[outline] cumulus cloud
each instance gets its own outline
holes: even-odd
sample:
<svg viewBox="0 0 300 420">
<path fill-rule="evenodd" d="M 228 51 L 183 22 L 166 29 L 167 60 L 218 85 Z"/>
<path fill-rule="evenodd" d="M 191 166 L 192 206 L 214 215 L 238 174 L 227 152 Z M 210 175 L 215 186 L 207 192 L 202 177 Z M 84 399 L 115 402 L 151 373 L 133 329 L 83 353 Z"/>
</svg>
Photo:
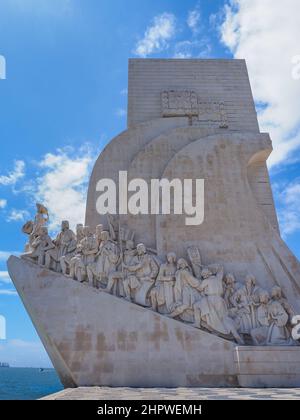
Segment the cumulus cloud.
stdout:
<svg viewBox="0 0 300 420">
<path fill-rule="evenodd" d="M 9 213 L 6 219 L 9 222 L 19 222 L 23 221 L 27 218 L 29 217 L 29 212 L 26 210 L 22 210 L 12 209 Z"/>
<path fill-rule="evenodd" d="M 20 160 L 16 160 L 14 163 L 14 169 L 6 175 L 0 175 L 0 185 L 7 186 L 12 186 L 16 184 L 20 179 L 24 177 L 25 173 L 25 165 L 24 161 Z"/>
<path fill-rule="evenodd" d="M 163 13 L 163 14 L 156 16 L 153 20 L 151 24 L 146 30 L 143 38 L 138 41 L 134 52 L 136 55 L 144 58 L 155 52 L 160 52 L 168 47 L 168 41 L 175 35 L 176 25 L 176 20 L 175 16 L 171 13 Z"/>
<path fill-rule="evenodd" d="M 7 200 L 5 199 L 0 199 L 0 209 L 4 209 L 5 208 L 7 204 Z"/>
<path fill-rule="evenodd" d="M 300 110 L 299 106 L 300 88 L 300 80 L 295 80 L 293 76 L 293 60 L 300 52 L 299 42 L 300 32 L 300 15 L 297 11 L 299 7 L 298 0 L 288 0 L 284 2 L 269 0 L 230 0 L 226 5 L 224 11 L 224 18 L 221 28 L 221 35 L 223 43 L 230 49 L 235 58 L 246 58 L 251 83 L 255 100 L 259 106 L 259 120 L 262 131 L 269 131 L 273 139 L 274 151 L 269 160 L 269 165 L 275 165 L 287 161 L 300 144 Z"/>
<path fill-rule="evenodd" d="M 84 222 L 87 186 L 92 163 L 94 159 L 92 151 L 87 145 L 78 150 L 71 148 L 60 149 L 53 153 L 47 153 L 42 159 L 39 165 L 41 172 L 37 179 L 36 184 L 32 189 L 31 193 L 36 201 L 43 203 L 48 209 L 50 217 L 49 229 L 52 231 L 58 229 L 61 221 L 66 219 L 70 221 L 70 225 L 74 228 L 76 224 Z"/>
<path fill-rule="evenodd" d="M 201 17 L 201 14 L 199 9 L 199 5 L 197 5 L 194 9 L 189 11 L 188 15 L 187 22 L 188 27 L 192 30 L 193 33 L 197 33 L 199 30 L 199 25 Z"/>
</svg>

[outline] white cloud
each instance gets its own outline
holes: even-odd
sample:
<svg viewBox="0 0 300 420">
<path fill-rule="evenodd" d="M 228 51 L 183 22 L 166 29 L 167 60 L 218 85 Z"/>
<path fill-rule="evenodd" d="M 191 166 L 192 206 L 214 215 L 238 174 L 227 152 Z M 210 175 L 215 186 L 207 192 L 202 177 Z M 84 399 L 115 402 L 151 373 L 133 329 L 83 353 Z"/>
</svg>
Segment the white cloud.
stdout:
<svg viewBox="0 0 300 420">
<path fill-rule="evenodd" d="M 4 209 L 5 208 L 7 204 L 7 200 L 5 199 L 0 199 L 0 209 Z"/>
<path fill-rule="evenodd" d="M 11 280 L 8 272 L 6 271 L 0 271 L 0 283 L 7 283 L 5 284 L 11 283 Z"/>
<path fill-rule="evenodd" d="M 0 262 L 6 261 L 11 255 L 18 255 L 21 253 L 17 251 L 0 251 Z"/>
<path fill-rule="evenodd" d="M 44 156 L 40 163 L 41 174 L 37 179 L 36 185 L 32 188 L 31 195 L 33 195 L 36 201 L 43 203 L 48 209 L 50 217 L 50 222 L 49 227 L 51 231 L 58 229 L 62 220 L 69 220 L 71 227 L 75 228 L 75 224 L 84 222 L 87 186 L 92 164 L 94 160 L 92 151 L 87 145 L 75 151 L 73 148 L 60 149 L 53 153 L 49 153 Z"/>
<path fill-rule="evenodd" d="M 120 93 L 121 95 L 126 96 L 128 95 L 128 90 L 129 89 L 125 88 L 121 90 Z"/>
<path fill-rule="evenodd" d="M 160 52 L 168 47 L 168 41 L 175 35 L 176 23 L 176 19 L 174 15 L 170 13 L 163 13 L 163 14 L 156 16 L 153 20 L 152 24 L 147 28 L 143 38 L 139 40 L 137 44 L 134 52 L 136 55 L 144 58 L 155 52 Z"/>
<path fill-rule="evenodd" d="M 0 343 L 0 355 L 1 361 L 9 363 L 12 367 L 53 367 L 46 352 L 41 342 L 37 342 L 27 341 L 19 339 L 12 339 Z"/>
<path fill-rule="evenodd" d="M 123 117 L 127 115 L 127 113 L 126 109 L 122 108 L 120 108 L 116 110 L 116 115 L 119 117 Z"/>
<path fill-rule="evenodd" d="M 189 11 L 188 15 L 187 22 L 188 27 L 192 30 L 193 33 L 197 33 L 199 30 L 199 25 L 201 17 L 201 13 L 200 12 L 198 4 L 195 9 Z"/>
<path fill-rule="evenodd" d="M 259 113 L 259 120 L 262 131 L 270 131 L 275 149 L 269 161 L 270 165 L 286 162 L 292 152 L 300 146 L 300 109 L 299 105 L 300 89 L 300 80 L 295 80 L 292 76 L 292 58 L 300 53 L 299 39 L 300 35 L 300 27 L 299 0 L 288 0 L 284 2 L 269 0 L 230 0 L 225 7 L 225 14 L 224 21 L 221 27 L 221 34 L 223 42 L 232 52 L 235 58 L 246 58 L 255 100 L 264 105 Z"/>
<path fill-rule="evenodd" d="M 14 164 L 14 169 L 7 175 L 0 175 L 0 185 L 8 186 L 9 185 L 15 185 L 17 181 L 24 177 L 25 173 L 25 165 L 24 161 L 20 160 L 16 160 Z"/>
<path fill-rule="evenodd" d="M 300 181 L 296 181 L 285 185 L 279 186 L 275 185 L 275 193 L 279 203 L 278 216 L 282 235 L 284 238 L 300 230 L 300 215 L 299 211 L 300 205 Z"/>
<path fill-rule="evenodd" d="M 8 222 L 21 221 L 25 221 L 25 219 L 29 217 L 29 212 L 26 210 L 22 210 L 12 209 L 6 219 Z"/>
<path fill-rule="evenodd" d="M 16 296 L 18 295 L 16 291 L 15 290 L 5 289 L 0 289 L 0 295 L 12 296 Z"/>
<path fill-rule="evenodd" d="M 211 51 L 211 46 L 208 40 L 204 37 L 200 39 L 185 40 L 176 43 L 174 49 L 174 58 L 204 58 L 208 57 Z"/>
</svg>

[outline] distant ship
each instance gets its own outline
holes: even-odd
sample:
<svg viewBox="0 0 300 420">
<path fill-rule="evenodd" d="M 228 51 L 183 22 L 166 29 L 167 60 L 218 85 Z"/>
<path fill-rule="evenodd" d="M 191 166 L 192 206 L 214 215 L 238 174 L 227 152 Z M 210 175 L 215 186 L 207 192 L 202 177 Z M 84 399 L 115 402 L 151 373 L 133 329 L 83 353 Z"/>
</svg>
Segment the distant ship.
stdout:
<svg viewBox="0 0 300 420">
<path fill-rule="evenodd" d="M 1 363 L 0 361 L 0 368 L 8 368 L 11 366 L 7 363 Z"/>
</svg>

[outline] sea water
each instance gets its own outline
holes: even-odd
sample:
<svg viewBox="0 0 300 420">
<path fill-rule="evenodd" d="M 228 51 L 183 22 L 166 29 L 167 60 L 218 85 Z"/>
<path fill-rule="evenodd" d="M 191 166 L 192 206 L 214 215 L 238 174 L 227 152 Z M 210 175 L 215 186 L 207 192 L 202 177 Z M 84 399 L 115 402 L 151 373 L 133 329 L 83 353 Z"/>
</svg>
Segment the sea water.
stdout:
<svg viewBox="0 0 300 420">
<path fill-rule="evenodd" d="M 57 392 L 63 389 L 63 387 L 54 369 L 46 369 L 42 371 L 36 368 L 14 368 L 0 368 L 0 400 L 34 400 L 40 398 L 49 394 Z"/>
</svg>

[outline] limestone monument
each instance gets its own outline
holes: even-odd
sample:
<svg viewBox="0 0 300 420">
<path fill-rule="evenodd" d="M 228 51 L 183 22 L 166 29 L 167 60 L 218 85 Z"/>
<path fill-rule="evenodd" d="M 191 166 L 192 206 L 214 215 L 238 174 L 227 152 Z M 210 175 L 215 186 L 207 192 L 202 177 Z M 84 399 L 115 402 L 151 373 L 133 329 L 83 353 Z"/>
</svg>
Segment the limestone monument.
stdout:
<svg viewBox="0 0 300 420">
<path fill-rule="evenodd" d="M 21 258 L 11 256 L 8 262 L 9 272 L 59 376 L 66 387 L 95 385 L 143 387 L 246 386 L 300 386 L 300 264 L 281 238 L 266 163 L 273 147 L 268 134 L 260 132 L 248 77 L 245 60 L 131 59 L 129 64 L 128 111 L 128 128 L 108 144 L 97 159 L 89 183 L 85 224 L 78 224 L 75 233 L 71 230 L 68 221 L 64 221 L 56 238 L 51 240 L 46 226 L 49 218 L 47 209 L 38 203 L 36 217 L 24 225 L 23 232 L 28 235 L 28 242 Z"/>
</svg>

